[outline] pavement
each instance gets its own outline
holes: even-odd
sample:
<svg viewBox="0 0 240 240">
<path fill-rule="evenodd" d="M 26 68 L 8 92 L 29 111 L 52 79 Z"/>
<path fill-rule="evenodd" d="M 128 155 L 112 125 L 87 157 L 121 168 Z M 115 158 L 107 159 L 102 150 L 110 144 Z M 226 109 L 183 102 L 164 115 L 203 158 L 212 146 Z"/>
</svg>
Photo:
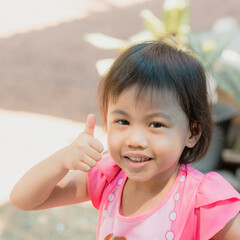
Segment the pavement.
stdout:
<svg viewBox="0 0 240 240">
<path fill-rule="evenodd" d="M 145 8 L 151 9 L 160 18 L 163 0 L 71 0 L 67 1 L 61 0 L 42 1 L 32 0 L 12 0 L 6 1 L 0 0 L 0 124 L 0 240 L 15 240 L 56 239 L 61 240 L 66 238 L 88 240 L 95 239 L 95 233 L 97 221 L 97 212 L 89 203 L 52 209 L 36 212 L 24 212 L 16 209 L 9 204 L 9 193 L 16 182 L 26 170 L 60 148 L 72 142 L 84 128 L 87 114 L 94 112 L 97 116 L 97 122 L 96 137 L 106 146 L 106 137 L 100 126 L 101 122 L 96 97 L 96 91 L 99 78 L 95 66 L 96 61 L 100 59 L 115 56 L 117 52 L 98 49 L 92 46 L 84 40 L 84 33 L 101 32 L 108 35 L 125 39 L 143 29 L 139 11 Z M 226 15 L 234 16 L 240 23 L 240 2 L 236 0 L 229 0 L 227 4 L 225 0 L 194 0 L 192 4 L 193 25 L 196 30 L 205 30 L 211 27 L 215 20 Z"/>
</svg>

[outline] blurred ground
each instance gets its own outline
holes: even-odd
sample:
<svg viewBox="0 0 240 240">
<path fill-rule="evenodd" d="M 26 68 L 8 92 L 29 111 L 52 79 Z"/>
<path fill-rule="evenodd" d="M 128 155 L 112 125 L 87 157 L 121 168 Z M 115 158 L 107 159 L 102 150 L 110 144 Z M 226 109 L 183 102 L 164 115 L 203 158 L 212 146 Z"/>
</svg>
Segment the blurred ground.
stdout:
<svg viewBox="0 0 240 240">
<path fill-rule="evenodd" d="M 97 114 L 99 124 L 101 123 L 96 98 L 96 91 L 99 78 L 95 66 L 95 62 L 100 59 L 115 56 L 116 52 L 97 49 L 83 40 L 84 33 L 98 32 L 125 39 L 143 29 L 139 13 L 141 9 L 147 8 L 153 11 L 157 16 L 161 17 L 161 8 L 163 0 L 72 0 L 67 1 L 61 0 L 42 1 L 30 0 L 17 1 L 13 0 L 6 1 L 0 0 L 0 133 L 0 181 L 1 185 L 0 198 L 0 240 L 70 239 L 90 240 L 95 238 L 97 212 L 88 204 L 71 206 L 38 212 L 25 213 L 17 210 L 8 204 L 8 198 L 10 190 L 19 177 L 34 164 L 64 145 L 69 143 L 82 131 L 87 114 L 93 112 Z M 210 28 L 216 19 L 225 16 L 235 16 L 240 23 L 240 0 L 210 0 L 192 0 L 192 9 L 193 27 L 197 30 L 206 30 Z M 105 136 L 98 127 L 96 136 L 105 143 Z"/>
</svg>

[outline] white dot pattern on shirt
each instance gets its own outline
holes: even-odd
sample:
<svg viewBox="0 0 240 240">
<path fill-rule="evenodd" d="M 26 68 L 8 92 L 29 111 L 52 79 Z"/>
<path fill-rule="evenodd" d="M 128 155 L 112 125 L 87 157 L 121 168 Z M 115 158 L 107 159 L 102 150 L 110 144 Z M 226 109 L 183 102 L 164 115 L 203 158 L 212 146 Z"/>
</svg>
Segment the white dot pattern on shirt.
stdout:
<svg viewBox="0 0 240 240">
<path fill-rule="evenodd" d="M 118 180 L 118 185 L 121 185 L 123 180 L 122 178 Z"/>
<path fill-rule="evenodd" d="M 103 211 L 103 217 L 106 218 L 108 214 L 108 207 L 110 203 L 114 201 L 116 194 L 115 196 L 115 192 L 114 194 L 113 192 L 108 195 L 108 200 L 109 202 L 106 209 Z M 117 190 L 119 188 L 122 183 L 123 179 L 124 178 L 120 178 L 117 183 L 118 185 Z"/>
<path fill-rule="evenodd" d="M 165 240 L 173 240 L 174 238 L 174 234 L 170 229 L 166 234 L 165 238 L 167 239 Z M 174 211 L 172 211 L 169 215 L 169 220 L 173 222 L 174 221 L 177 219 L 177 213 Z M 174 196 L 175 203 L 176 202 L 178 202 L 180 198 L 180 194 L 178 191 Z M 180 183 L 183 183 L 185 180 L 185 175 L 182 175 L 179 180 Z"/>
<path fill-rule="evenodd" d="M 174 238 L 174 234 L 170 229 L 166 234 L 165 236 L 166 240 L 173 240 Z M 177 213 L 174 211 L 173 211 L 169 214 L 169 218 L 171 222 L 175 221 L 177 217 Z M 115 199 L 115 195 L 114 193 L 110 193 L 108 197 L 109 202 L 111 202 Z M 178 192 L 174 195 L 174 199 L 176 202 L 179 201 L 180 197 L 180 193 Z M 186 176 L 182 175 L 179 180 L 180 183 L 183 183 L 185 181 L 185 177 Z M 106 217 L 108 213 L 107 209 L 103 211 L 103 216 Z M 123 179 L 122 178 L 118 180 L 118 185 L 120 186 L 122 183 Z"/>
<path fill-rule="evenodd" d="M 174 233 L 172 231 L 168 231 L 166 234 L 166 239 L 169 240 L 173 240 L 174 238 Z"/>
<path fill-rule="evenodd" d="M 185 180 L 185 175 L 183 175 L 181 176 L 179 181 L 182 182 L 186 181 Z"/>
<path fill-rule="evenodd" d="M 174 197 L 174 200 L 177 201 L 178 201 L 180 196 L 179 193 L 176 193 Z"/>
<path fill-rule="evenodd" d="M 105 210 L 103 212 L 103 216 L 106 217 L 108 212 L 109 211 Z"/>
<path fill-rule="evenodd" d="M 171 221 L 175 221 L 176 219 L 176 215 L 177 217 L 176 212 L 171 212 L 169 216 L 169 218 Z"/>
<path fill-rule="evenodd" d="M 110 195 L 109 193 L 108 200 L 111 202 L 114 200 L 115 196 L 114 192 L 113 194 L 112 192 Z"/>
</svg>

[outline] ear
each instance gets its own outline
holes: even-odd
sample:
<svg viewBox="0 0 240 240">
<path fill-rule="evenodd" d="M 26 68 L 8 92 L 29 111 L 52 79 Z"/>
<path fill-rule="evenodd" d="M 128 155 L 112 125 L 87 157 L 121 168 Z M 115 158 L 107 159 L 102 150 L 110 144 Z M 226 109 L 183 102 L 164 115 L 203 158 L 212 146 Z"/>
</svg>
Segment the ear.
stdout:
<svg viewBox="0 0 240 240">
<path fill-rule="evenodd" d="M 190 127 L 189 135 L 187 140 L 186 147 L 191 148 L 193 148 L 196 144 L 200 138 L 202 132 L 200 127 L 195 121 Z"/>
</svg>

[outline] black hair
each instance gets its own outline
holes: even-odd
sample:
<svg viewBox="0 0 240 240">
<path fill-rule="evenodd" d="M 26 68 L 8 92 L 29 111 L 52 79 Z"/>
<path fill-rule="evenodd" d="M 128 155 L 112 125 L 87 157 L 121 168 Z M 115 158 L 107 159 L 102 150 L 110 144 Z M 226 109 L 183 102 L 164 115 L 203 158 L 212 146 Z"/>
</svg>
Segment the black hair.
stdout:
<svg viewBox="0 0 240 240">
<path fill-rule="evenodd" d="M 190 130 L 194 134 L 201 132 L 201 136 L 196 144 L 193 148 L 185 148 L 182 154 L 179 162 L 187 164 L 201 159 L 207 151 L 210 144 L 212 133 L 212 123 L 211 112 L 208 100 L 206 79 L 205 70 L 201 64 L 193 54 L 188 53 L 166 43 L 161 41 L 153 41 L 136 44 L 127 49 L 117 58 L 104 78 L 100 81 L 98 92 L 99 96 L 100 108 L 102 114 L 103 122 L 106 128 L 107 118 L 108 103 L 110 99 L 116 100 L 120 95 L 124 91 L 134 86 L 137 90 L 136 99 L 140 98 L 146 95 L 146 90 L 154 93 L 158 92 L 162 93 L 167 92 L 171 92 L 177 99 L 181 107 L 188 118 Z"/>
</svg>

